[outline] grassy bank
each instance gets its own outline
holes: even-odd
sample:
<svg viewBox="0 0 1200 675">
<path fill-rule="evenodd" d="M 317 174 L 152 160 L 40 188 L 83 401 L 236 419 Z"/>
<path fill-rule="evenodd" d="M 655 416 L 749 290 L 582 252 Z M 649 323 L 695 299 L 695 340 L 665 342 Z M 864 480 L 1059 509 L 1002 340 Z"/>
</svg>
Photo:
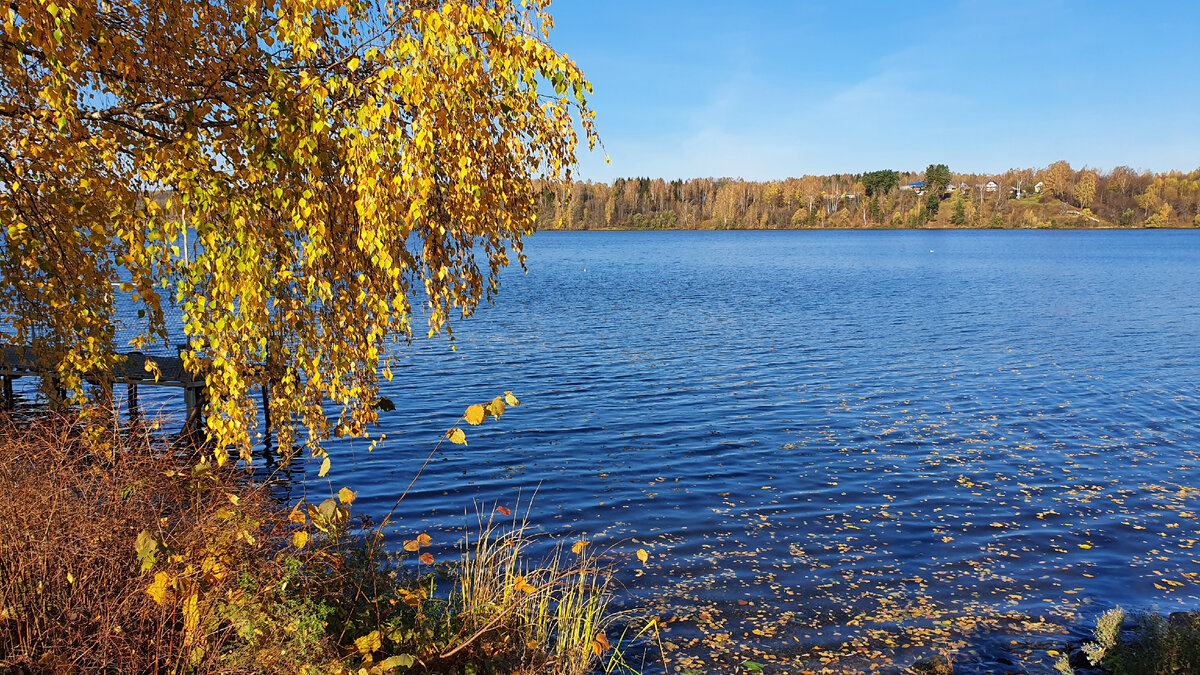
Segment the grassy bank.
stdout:
<svg viewBox="0 0 1200 675">
<path fill-rule="evenodd" d="M 1165 675 L 1200 672 L 1200 612 L 1176 612 L 1167 617 L 1154 613 L 1128 613 L 1119 607 L 1107 611 L 1098 618 L 1093 634 L 1093 640 L 1067 646 L 1056 665 L 1058 672 L 1067 675 L 1100 671 L 1112 675 Z"/>
<path fill-rule="evenodd" d="M 609 611 L 612 577 L 606 563 L 583 546 L 559 548 L 548 559 L 532 561 L 528 554 L 533 537 L 521 521 L 497 512 L 481 517 L 479 531 L 459 560 L 443 565 L 423 552 L 429 537 L 416 533 L 399 554 L 385 554 L 381 534 L 353 523 L 353 491 L 346 490 L 318 504 L 283 505 L 243 473 L 220 469 L 138 433 L 123 438 L 114 453 L 100 452 L 65 418 L 44 419 L 18 426 L 0 417 L 0 501 L 0 672 L 243 673 L 548 673 L 623 672 L 621 653 L 608 639 L 618 617 Z"/>
</svg>

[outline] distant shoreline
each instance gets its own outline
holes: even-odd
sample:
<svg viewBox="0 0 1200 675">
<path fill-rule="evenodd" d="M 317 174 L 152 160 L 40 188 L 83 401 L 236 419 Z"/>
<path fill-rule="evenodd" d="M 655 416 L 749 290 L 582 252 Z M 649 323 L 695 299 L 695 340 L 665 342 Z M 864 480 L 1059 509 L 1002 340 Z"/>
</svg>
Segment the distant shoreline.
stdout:
<svg viewBox="0 0 1200 675">
<path fill-rule="evenodd" d="M 1131 231 L 1200 231 L 1199 227 L 1149 227 L 1139 226 L 1049 227 L 894 227 L 878 226 L 880 227 L 833 227 L 811 228 L 629 228 L 616 227 L 596 228 L 556 228 L 538 229 L 536 233 L 549 232 L 822 232 L 837 231 L 842 232 L 865 231 L 922 231 L 926 232 L 945 231 Z"/>
<path fill-rule="evenodd" d="M 812 176 L 765 182 L 729 178 L 674 180 L 642 178 L 615 179 L 611 184 L 573 181 L 565 184 L 538 183 L 537 222 L 573 229 L 1086 229 L 1112 227 L 1123 229 L 1164 229 L 1200 227 L 1200 170 L 1156 174 L 1119 167 L 1103 175 L 1087 167 L 1077 171 L 1064 161 L 1042 169 L 1016 169 L 996 175 L 954 174 L 943 164 L 932 164 L 923 172 L 874 171 L 863 174 Z"/>
</svg>

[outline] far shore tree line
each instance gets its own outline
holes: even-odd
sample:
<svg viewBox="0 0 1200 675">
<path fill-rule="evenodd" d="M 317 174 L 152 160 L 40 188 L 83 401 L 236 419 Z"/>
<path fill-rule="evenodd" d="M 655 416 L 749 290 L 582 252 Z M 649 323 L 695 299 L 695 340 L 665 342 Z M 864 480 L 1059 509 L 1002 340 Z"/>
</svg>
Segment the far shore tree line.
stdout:
<svg viewBox="0 0 1200 675">
<path fill-rule="evenodd" d="M 1142 172 L 1123 166 L 1104 173 L 1087 167 L 1076 170 L 1063 160 L 1044 168 L 1013 169 L 1001 174 L 954 173 L 944 164 L 930 165 L 923 173 L 882 170 L 860 174 L 816 175 L 761 182 L 730 178 L 699 178 L 667 181 L 661 178 L 619 178 L 611 184 L 587 181 L 543 187 L 538 221 L 542 229 L 747 229 L 956 227 L 973 228 L 1134 227 L 1200 227 L 1200 171 Z"/>
</svg>

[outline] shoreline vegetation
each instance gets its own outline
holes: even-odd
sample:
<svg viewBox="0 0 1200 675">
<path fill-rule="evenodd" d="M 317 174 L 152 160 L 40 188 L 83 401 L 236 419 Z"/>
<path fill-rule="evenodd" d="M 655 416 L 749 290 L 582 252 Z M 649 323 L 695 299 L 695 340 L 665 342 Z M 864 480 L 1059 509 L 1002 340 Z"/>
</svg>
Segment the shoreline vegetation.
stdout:
<svg viewBox="0 0 1200 675">
<path fill-rule="evenodd" d="M 561 539 L 546 558 L 534 558 L 529 549 L 539 537 L 516 511 L 530 504 L 480 508 L 478 527 L 458 549 L 457 559 L 422 532 L 390 551 L 383 546 L 383 525 L 351 515 L 355 493 L 348 489 L 292 507 L 271 495 L 271 484 L 164 442 L 142 425 L 127 427 L 110 443 L 97 443 L 75 417 L 50 412 L 16 420 L 0 414 L 0 446 L 10 459 L 0 465 L 0 488 L 5 514 L 0 527 L 0 673 L 120 672 L 125 673 L 288 673 L 366 675 L 393 673 L 510 673 L 572 675 L 639 672 L 623 659 L 653 659 L 656 625 L 612 609 L 614 558 L 576 541 Z"/>
<path fill-rule="evenodd" d="M 876 171 L 867 173 L 812 176 L 773 181 L 748 181 L 730 178 L 703 178 L 667 181 L 661 178 L 620 178 L 611 183 L 576 181 L 561 185 L 541 184 L 538 221 L 543 230 L 905 229 L 1081 229 L 1200 228 L 1200 170 L 1153 173 L 1118 167 L 1104 174 L 1086 167 L 1076 170 L 1063 160 L 1047 167 L 1011 170 L 1002 174 L 953 173 L 945 164 L 930 165 L 924 172 Z"/>
</svg>

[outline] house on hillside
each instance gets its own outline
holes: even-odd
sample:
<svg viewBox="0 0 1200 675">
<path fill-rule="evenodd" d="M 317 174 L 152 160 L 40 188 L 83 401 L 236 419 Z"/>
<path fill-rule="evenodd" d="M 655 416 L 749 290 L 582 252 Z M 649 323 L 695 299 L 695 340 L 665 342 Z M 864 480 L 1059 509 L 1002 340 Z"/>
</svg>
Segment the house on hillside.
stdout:
<svg viewBox="0 0 1200 675">
<path fill-rule="evenodd" d="M 985 184 L 984 188 L 985 192 L 992 193 L 996 192 L 999 188 L 999 185 L 994 181 L 990 181 Z"/>
<path fill-rule="evenodd" d="M 922 191 L 925 185 L 924 181 L 900 186 L 898 190 L 905 191 Z"/>
<path fill-rule="evenodd" d="M 1041 194 L 1044 184 L 1043 182 L 1039 181 L 1033 188 L 1035 193 L 1040 194 Z"/>
</svg>

